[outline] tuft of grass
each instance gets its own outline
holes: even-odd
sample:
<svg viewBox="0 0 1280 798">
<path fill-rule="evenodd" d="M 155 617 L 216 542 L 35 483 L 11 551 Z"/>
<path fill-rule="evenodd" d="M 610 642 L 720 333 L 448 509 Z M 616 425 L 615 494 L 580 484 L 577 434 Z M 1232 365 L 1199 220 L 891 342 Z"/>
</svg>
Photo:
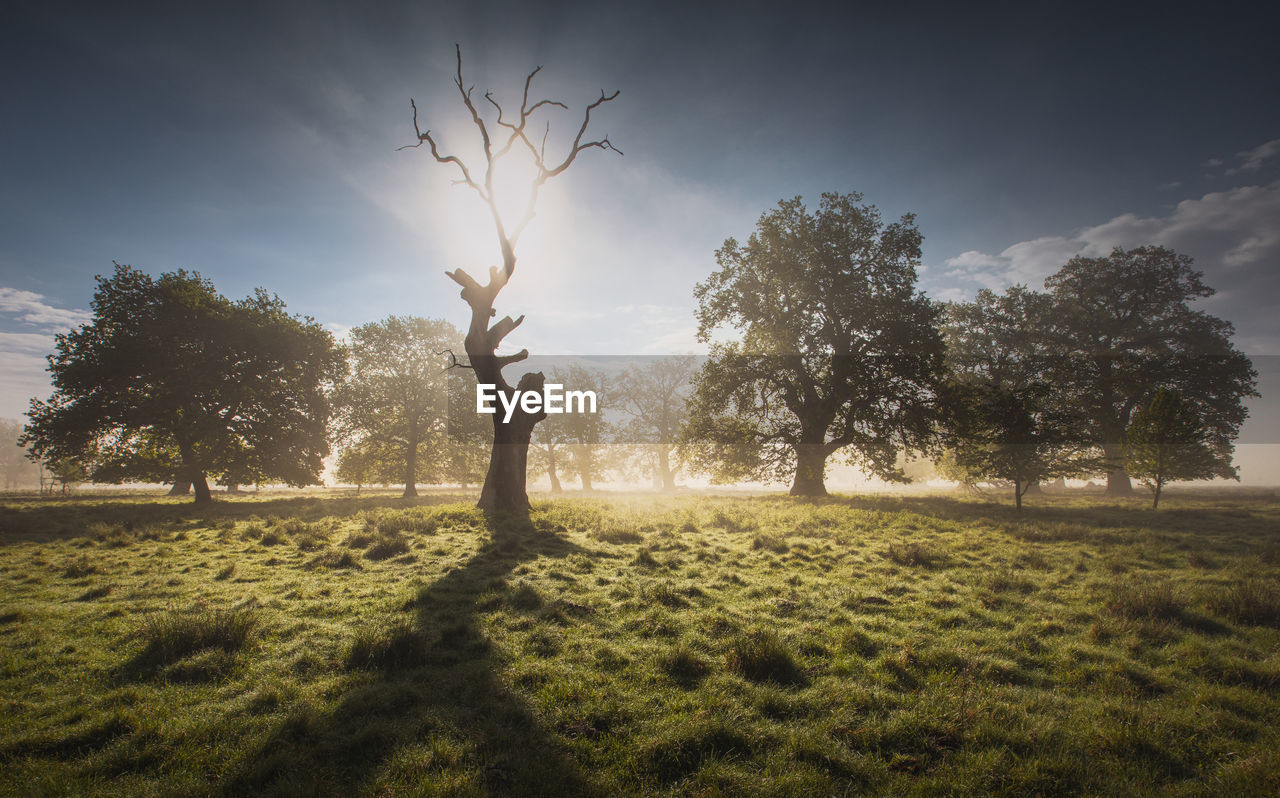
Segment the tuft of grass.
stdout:
<svg viewBox="0 0 1280 798">
<path fill-rule="evenodd" d="M 731 641 L 726 657 L 726 663 L 729 669 L 752 681 L 763 682 L 772 682 L 785 685 L 796 685 L 804 682 L 804 676 L 785 643 L 776 633 L 770 630 L 754 630 L 736 635 Z"/>
<path fill-rule="evenodd" d="M 687 687 L 695 685 L 705 677 L 710 671 L 710 664 L 689 647 L 682 644 L 669 649 L 658 656 L 656 663 L 660 670 L 679 684 Z"/>
<path fill-rule="evenodd" d="M 85 577 L 99 572 L 99 569 L 89 560 L 87 555 L 82 555 L 81 557 L 66 564 L 63 570 L 63 575 L 69 578 L 77 579 Z"/>
<path fill-rule="evenodd" d="M 643 542 L 644 538 L 640 533 L 632 529 L 620 527 L 611 527 L 598 530 L 594 533 L 595 537 L 603 542 L 617 545 L 632 544 L 637 544 Z"/>
<path fill-rule="evenodd" d="M 695 772 L 712 760 L 731 760 L 752 755 L 752 743 L 742 732 L 740 725 L 723 720 L 714 720 L 676 731 L 649 745 L 642 751 L 641 758 L 648 771 L 660 781 L 669 782 L 681 779 Z"/>
<path fill-rule="evenodd" d="M 236 652 L 244 648 L 257 621 L 254 611 L 248 608 L 215 609 L 200 609 L 182 611 L 172 610 L 153 613 L 144 617 L 137 632 L 145 646 L 138 658 L 139 663 L 169 664 L 200 651 L 208 649 L 219 649 L 226 652 Z"/>
<path fill-rule="evenodd" d="M 77 602 L 86 602 L 102 598 L 110 594 L 114 590 L 113 586 L 108 584 L 89 589 L 75 599 Z"/>
<path fill-rule="evenodd" d="M 428 641 L 422 632 L 411 627 L 405 621 L 398 621 L 385 628 L 361 627 L 345 656 L 345 664 L 348 669 L 385 670 L 398 670 L 424 665 L 429 651 Z"/>
<path fill-rule="evenodd" d="M 1162 580 L 1139 583 L 1126 582 L 1115 585 L 1105 606 L 1113 614 L 1132 620 L 1176 620 L 1182 617 L 1186 610 L 1185 602 L 1178 596 L 1170 582 Z"/>
<path fill-rule="evenodd" d="M 365 552 L 365 557 L 371 560 L 385 560 L 400 554 L 409 553 L 409 541 L 399 533 L 381 535 Z"/>
<path fill-rule="evenodd" d="M 987 573 L 982 580 L 982 586 L 995 593 L 1010 591 L 1020 593 L 1025 595 L 1034 592 L 1037 588 L 1035 582 L 1021 575 L 1009 567 L 1004 567 Z"/>
<path fill-rule="evenodd" d="M 1210 601 L 1210 609 L 1237 622 L 1257 626 L 1267 626 L 1280 628 L 1280 584 L 1255 578 L 1243 580 L 1212 597 Z"/>
<path fill-rule="evenodd" d="M 757 533 L 752 540 L 751 546 L 752 550 L 766 550 L 778 554 L 784 554 L 788 552 L 790 547 L 784 538 L 774 535 L 762 533 Z"/>
<path fill-rule="evenodd" d="M 362 568 L 360 562 L 348 551 L 329 551 L 318 555 L 308 562 L 305 567 L 310 570 L 318 568 L 324 568 L 332 570 L 349 569 L 357 570 Z"/>
<path fill-rule="evenodd" d="M 918 542 L 890 544 L 884 556 L 896 564 L 904 566 L 932 568 L 941 564 L 944 558 L 940 553 Z"/>
</svg>

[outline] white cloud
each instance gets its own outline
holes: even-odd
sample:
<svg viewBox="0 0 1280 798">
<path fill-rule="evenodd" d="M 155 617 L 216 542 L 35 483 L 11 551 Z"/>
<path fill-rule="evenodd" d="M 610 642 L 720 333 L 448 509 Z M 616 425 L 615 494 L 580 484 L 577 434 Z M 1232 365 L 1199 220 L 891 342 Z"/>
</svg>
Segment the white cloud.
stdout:
<svg viewBox="0 0 1280 798">
<path fill-rule="evenodd" d="M 0 418 L 21 419 L 27 410 L 31 397 L 46 398 L 50 392 L 50 385 L 46 371 L 47 362 L 45 356 L 54 350 L 54 340 L 52 335 L 28 333 L 14 333 L 0 332 Z"/>
<path fill-rule="evenodd" d="M 47 303 L 44 296 L 33 292 L 0 286 L 0 314 L 10 314 L 16 316 L 21 322 L 42 327 L 53 327 L 70 328 L 88 322 L 92 316 L 86 310 L 58 308 Z"/>
<path fill-rule="evenodd" d="M 1234 174 L 1243 170 L 1250 171 L 1260 169 L 1266 160 L 1280 154 L 1280 139 L 1274 139 L 1249 150 L 1240 152 L 1236 156 L 1244 160 L 1238 167 L 1228 170 L 1227 174 Z"/>
<path fill-rule="evenodd" d="M 1239 344 L 1248 351 L 1272 353 L 1280 352 L 1280 318 L 1270 310 L 1270 298 L 1280 294 L 1280 181 L 1263 186 L 1243 186 L 1182 201 L 1167 216 L 1147 217 L 1127 213 L 1067 236 L 1047 236 L 1015 244 L 994 255 L 971 250 L 946 260 L 947 276 L 998 291 L 1019 282 L 1037 289 L 1073 255 L 1103 256 L 1116 246 L 1128 248 L 1149 244 L 1163 245 L 1190 256 L 1219 294 L 1204 303 L 1207 309 L 1237 324 Z"/>
<path fill-rule="evenodd" d="M 50 392 L 50 385 L 46 371 L 46 355 L 54 350 L 54 333 L 87 323 L 92 316 L 85 310 L 58 308 L 46 302 L 44 296 L 33 292 L 0 286 L 0 324 L 17 324 L 28 329 L 34 327 L 42 332 L 0 332 L 0 418 L 22 418 L 32 397 L 46 398 Z"/>
</svg>

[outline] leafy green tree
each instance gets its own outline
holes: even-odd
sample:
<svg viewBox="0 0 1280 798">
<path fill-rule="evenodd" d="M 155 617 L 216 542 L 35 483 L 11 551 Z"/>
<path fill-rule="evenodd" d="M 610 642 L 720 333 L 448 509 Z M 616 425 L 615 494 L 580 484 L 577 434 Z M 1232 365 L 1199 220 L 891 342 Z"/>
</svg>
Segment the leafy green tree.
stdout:
<svg viewBox="0 0 1280 798">
<path fill-rule="evenodd" d="M 138 479 L 191 482 L 197 503 L 211 500 L 207 475 L 229 475 L 240 482 L 277 480 L 291 485 L 315 484 L 327 451 L 328 387 L 340 377 L 346 365 L 330 334 L 311 319 L 287 315 L 283 301 L 260 290 L 238 303 L 219 295 L 208 280 L 182 270 L 155 278 L 118 263 L 112 277 L 98 277 L 91 323 L 56 338 L 56 352 L 48 358 L 54 392 L 48 401 L 33 400 L 23 442 L 45 462 L 72 460 L 82 463 L 93 481 L 110 482 Z"/>
<path fill-rule="evenodd" d="M 987 480 L 1002 480 L 1012 484 L 1016 509 L 1021 512 L 1023 498 L 1030 486 L 1044 479 L 1079 475 L 1097 467 L 1096 461 L 1087 454 L 1089 447 L 1076 440 L 1068 419 L 1056 417 L 1047 401 L 1049 387 L 1043 383 L 1019 386 L 987 380 L 956 380 L 944 392 L 946 458 L 944 472 L 968 485 Z"/>
<path fill-rule="evenodd" d="M 945 475 L 970 487 L 990 479 L 1012 482 L 1019 511 L 1023 496 L 1037 488 L 1041 479 L 1079 475 L 1098 463 L 1087 455 L 1088 446 L 1072 416 L 1062 411 L 1049 381 L 1051 357 L 1044 329 L 1049 315 L 1049 298 L 1017 284 L 1002 294 L 980 290 L 972 303 L 950 303 L 945 307 L 941 330 L 947 346 L 947 360 L 952 382 L 945 393 L 944 438 L 949 448 L 938 462 Z"/>
<path fill-rule="evenodd" d="M 612 402 L 631 419 L 625 426 L 624 433 L 629 441 L 639 443 L 651 460 L 650 467 L 664 490 L 674 490 L 678 458 L 676 448 L 680 431 L 687 418 L 687 403 L 698 364 L 696 357 L 687 355 L 669 357 L 626 370 L 619 378 Z"/>
<path fill-rule="evenodd" d="M 438 481 L 443 468 L 448 416 L 448 390 L 446 372 L 450 363 L 448 351 L 458 349 L 462 334 L 447 321 L 394 316 L 351 329 L 349 346 L 351 369 L 349 377 L 333 398 L 338 409 L 338 427 L 343 437 L 352 442 L 363 442 L 365 449 L 379 452 L 383 464 L 397 467 L 396 481 L 405 484 L 404 497 L 417 496 L 416 483 Z"/>
<path fill-rule="evenodd" d="M 1160 388 L 1150 402 L 1135 412 L 1126 435 L 1129 472 L 1143 481 L 1153 492 L 1153 510 L 1157 509 L 1163 486 L 1170 482 L 1220 477 L 1238 479 L 1238 473 L 1231 463 L 1232 455 L 1231 448 L 1215 441 L 1193 405 L 1187 402 L 1175 391 Z"/>
<path fill-rule="evenodd" d="M 943 344 L 935 327 L 940 309 L 915 289 L 922 237 L 911 214 L 885 225 L 876 207 L 862 204 L 862 195 L 825 193 L 816 213 L 809 213 L 798 196 L 763 214 L 745 247 L 730 238 L 716 254 L 719 269 L 697 287 L 699 339 L 709 343 L 718 329 L 727 325 L 739 332 L 739 340 L 715 343 L 697 376 L 684 437 L 697 463 L 723 478 L 793 479 L 792 495 L 825 495 L 825 465 L 830 455 L 843 449 L 850 462 L 882 478 L 901 482 L 906 478 L 895 465 L 899 450 L 921 451 L 931 444 L 935 417 L 934 394 L 944 375 Z"/>
<path fill-rule="evenodd" d="M 1075 257 L 1045 282 L 1052 303 L 1046 342 L 1056 354 L 1050 380 L 1063 407 L 1074 411 L 1080 429 L 1105 451 L 1108 494 L 1126 494 L 1132 491 L 1125 464 L 1125 433 L 1135 411 L 1149 403 L 1160 385 L 1176 391 L 1195 410 L 1210 446 L 1218 450 L 1229 450 L 1247 413 L 1242 400 L 1256 394 L 1256 373 L 1249 359 L 1232 345 L 1233 325 L 1189 306 L 1192 301 L 1213 295 L 1188 257 L 1163 247 L 1149 246 L 1126 250 L 1116 247 L 1108 257 Z"/>
</svg>

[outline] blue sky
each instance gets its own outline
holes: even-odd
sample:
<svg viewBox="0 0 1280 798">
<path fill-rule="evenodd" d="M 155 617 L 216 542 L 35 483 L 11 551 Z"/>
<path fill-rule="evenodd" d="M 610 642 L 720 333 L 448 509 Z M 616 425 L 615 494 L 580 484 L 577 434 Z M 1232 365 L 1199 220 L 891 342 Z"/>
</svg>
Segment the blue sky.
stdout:
<svg viewBox="0 0 1280 798">
<path fill-rule="evenodd" d="M 266 3 L 250 5 L 17 3 L 0 31 L 0 77 L 5 103 L 0 149 L 0 417 L 18 417 L 30 396 L 48 391 L 41 371 L 52 333 L 84 318 L 96 276 L 118 261 L 155 273 L 181 267 L 200 271 L 233 298 L 261 285 L 336 330 L 400 313 L 467 320 L 445 268 L 482 268 L 498 259 L 474 199 L 422 150 L 395 150 L 413 141 L 408 98 L 451 151 L 473 152 L 474 140 L 452 85 L 454 42 L 462 44 L 466 81 L 513 101 L 528 70 L 544 65 L 534 88 L 572 108 L 549 115 L 552 147 L 571 133 L 583 105 L 604 89 L 623 93 L 599 112 L 592 126 L 627 154 L 589 152 L 547 189 L 499 311 L 529 315 L 511 345 L 561 354 L 650 354 L 693 350 L 692 287 L 715 267 L 712 252 L 727 236 L 747 237 L 757 216 L 783 197 L 859 190 L 891 219 L 912 210 L 926 239 L 921 286 L 938 299 L 968 298 L 978 287 L 1040 282 L 1074 253 L 1161 242 L 1192 255 L 1218 293 L 1204 308 L 1237 324 L 1239 346 L 1264 364 L 1280 353 L 1280 317 L 1271 310 L 1280 285 L 1280 70 L 1276 68 L 1277 12 L 1221 3 L 1181 17 L 1166 5 L 1008 4 L 717 4 Z M 1279 428 L 1263 397 L 1244 439 L 1280 440 Z"/>
</svg>

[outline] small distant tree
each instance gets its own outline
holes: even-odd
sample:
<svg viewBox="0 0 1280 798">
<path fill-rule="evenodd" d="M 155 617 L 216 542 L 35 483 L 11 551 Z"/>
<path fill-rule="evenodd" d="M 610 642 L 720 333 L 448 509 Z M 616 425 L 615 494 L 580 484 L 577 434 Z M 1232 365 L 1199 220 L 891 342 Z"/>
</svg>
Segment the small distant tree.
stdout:
<svg viewBox="0 0 1280 798">
<path fill-rule="evenodd" d="M 1161 388 L 1151 401 L 1135 413 L 1126 435 L 1130 473 L 1144 482 L 1153 492 L 1153 509 L 1157 509 L 1163 487 L 1169 482 L 1216 478 L 1238 479 L 1238 472 L 1231 463 L 1231 448 L 1215 443 L 1195 409 L 1175 391 Z"/>
<path fill-rule="evenodd" d="M 568 465 L 567 435 L 561 415 L 548 415 L 548 417 L 534 429 L 529 450 L 529 466 L 536 471 L 544 471 L 548 476 L 551 492 L 555 494 L 562 493 L 564 489 L 559 475 Z"/>
<path fill-rule="evenodd" d="M 22 424 L 16 420 L 0 419 L 0 471 L 3 475 L 5 491 L 14 490 L 25 484 L 38 484 L 39 478 L 37 466 L 27 456 L 27 451 L 19 442 L 22 435 Z"/>
<path fill-rule="evenodd" d="M 1081 433 L 1072 413 L 1063 412 L 1049 377 L 1053 354 L 1048 348 L 1045 330 L 1050 310 L 1048 297 L 1016 284 L 1000 295 L 988 290 L 979 291 L 973 302 L 947 304 L 940 329 L 947 346 L 947 362 L 952 380 L 944 394 L 944 439 L 948 445 L 938 460 L 939 471 L 969 488 L 994 479 L 1012 483 L 1019 511 L 1023 496 L 1038 489 L 1040 479 L 1081 475 L 1085 469 L 1099 466 L 1099 460 L 1088 456 L 1089 442 Z"/>
<path fill-rule="evenodd" d="M 436 481 L 441 474 L 448 418 L 447 370 L 450 363 L 448 351 L 457 347 L 462 334 L 447 321 L 393 316 L 379 322 L 372 322 L 350 330 L 350 376 L 335 394 L 339 435 L 350 441 L 363 441 L 366 449 L 373 447 L 400 467 L 395 481 L 405 484 L 403 497 L 416 497 L 418 481 Z"/>
<path fill-rule="evenodd" d="M 1016 387 L 987 381 L 955 381 L 943 391 L 944 425 L 947 456 L 942 462 L 944 474 L 970 486 L 986 479 L 1012 483 L 1016 509 L 1021 512 L 1023 497 L 1031 486 L 1042 480 L 1079 475 L 1097 467 L 1097 459 L 1089 456 L 1089 448 L 1072 434 L 1069 420 L 1053 413 L 1047 401 L 1048 386 L 1042 383 Z"/>
<path fill-rule="evenodd" d="M 907 478 L 895 464 L 900 450 L 922 451 L 933 442 L 936 391 L 944 376 L 944 348 L 936 328 L 939 308 L 915 289 L 922 237 L 911 214 L 885 225 L 876 207 L 862 204 L 862 195 L 825 193 L 816 212 L 809 213 L 798 196 L 763 214 L 745 247 L 730 238 L 715 255 L 720 268 L 696 288 L 699 339 L 707 343 L 722 325 L 737 329 L 741 340 L 712 344 L 710 356 L 696 376 L 684 438 L 697 463 L 722 478 L 793 479 L 791 495 L 824 496 L 827 458 L 841 449 L 852 463 L 886 480 L 903 481 Z"/>
<path fill-rule="evenodd" d="M 675 477 L 678 470 L 676 449 L 680 431 L 687 418 L 687 402 L 692 389 L 692 379 L 698 368 L 698 359 L 693 355 L 669 357 L 626 370 L 619 378 L 613 401 L 630 419 L 623 431 L 628 440 L 642 445 L 644 451 L 651 459 L 652 470 L 664 490 L 675 490 Z"/>
<path fill-rule="evenodd" d="M 607 400 L 608 382 L 603 373 L 575 363 L 563 371 L 554 372 L 552 381 L 579 391 L 593 391 L 597 397 L 597 413 L 565 413 L 557 416 L 565 450 L 568 454 L 566 469 L 578 476 L 584 491 L 592 491 L 593 480 L 603 475 L 610 465 L 610 453 L 608 441 L 612 431 L 611 425 L 604 419 L 601 409 Z"/>
<path fill-rule="evenodd" d="M 236 303 L 218 294 L 211 282 L 182 270 L 155 278 L 118 263 L 112 277 L 98 277 L 91 323 L 56 337 L 56 352 L 48 358 L 54 392 L 48 401 L 33 400 L 22 442 L 47 464 L 73 460 L 85 466 L 92 481 L 111 482 L 139 479 L 192 484 L 196 502 L 211 501 L 207 476 L 225 475 L 242 483 L 276 480 L 293 485 L 315 484 L 328 450 L 329 390 L 346 367 L 330 333 L 310 319 L 287 314 L 283 301 L 260 290 Z"/>
</svg>

